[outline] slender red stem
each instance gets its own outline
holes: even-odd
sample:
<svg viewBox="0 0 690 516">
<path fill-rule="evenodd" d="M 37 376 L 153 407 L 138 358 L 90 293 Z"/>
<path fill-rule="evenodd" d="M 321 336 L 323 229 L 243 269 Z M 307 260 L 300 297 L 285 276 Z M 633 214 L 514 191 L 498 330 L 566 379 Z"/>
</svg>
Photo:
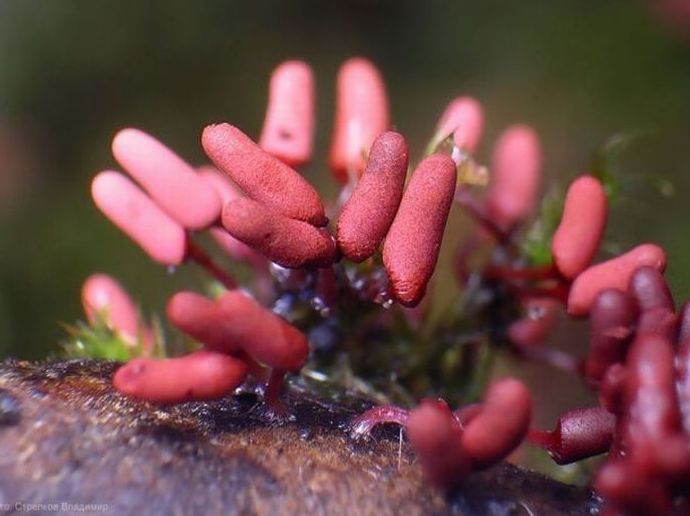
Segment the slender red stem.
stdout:
<svg viewBox="0 0 690 516">
<path fill-rule="evenodd" d="M 474 232 L 460 244 L 455 253 L 453 260 L 453 265 L 456 278 L 462 286 L 469 280 L 471 273 L 468 265 L 468 261 L 471 256 L 479 247 L 480 243 L 480 237 Z"/>
<path fill-rule="evenodd" d="M 548 364 L 560 370 L 582 376 L 584 372 L 583 362 L 581 359 L 563 351 L 545 347 L 536 347 L 520 346 L 516 345 L 515 348 L 518 353 L 528 359 Z"/>
<path fill-rule="evenodd" d="M 507 244 L 511 243 L 511 232 L 505 230 L 499 226 L 489 217 L 488 217 L 479 201 L 472 196 L 469 189 L 466 185 L 462 185 L 456 189 L 455 200 L 464 210 L 480 223 L 484 228 L 490 232 L 499 243 L 503 244 Z"/>
<path fill-rule="evenodd" d="M 484 270 L 484 275 L 488 278 L 495 279 L 518 280 L 547 280 L 549 279 L 560 280 L 560 276 L 554 266 L 550 264 L 545 266 L 537 267 L 529 267 L 515 268 L 510 266 L 488 265 Z"/>
<path fill-rule="evenodd" d="M 192 260 L 205 269 L 213 276 L 224 286 L 229 289 L 235 289 L 238 285 L 233 277 L 214 262 L 203 249 L 190 240 L 188 244 L 188 258 Z"/>
<path fill-rule="evenodd" d="M 273 369 L 270 374 L 264 393 L 264 401 L 274 412 L 276 414 L 282 417 L 288 414 L 287 408 L 283 402 L 281 396 L 284 385 L 285 371 Z"/>
<path fill-rule="evenodd" d="M 319 269 L 317 278 L 316 289 L 317 294 L 323 302 L 326 308 L 329 308 L 335 305 L 338 296 L 335 272 L 332 266 L 327 268 Z"/>
<path fill-rule="evenodd" d="M 381 424 L 392 423 L 404 426 L 407 421 L 409 415 L 409 411 L 400 407 L 392 405 L 383 405 L 374 407 L 366 411 L 359 416 L 352 422 L 350 435 L 354 439 L 358 439 L 369 434 L 375 426 Z"/>
<path fill-rule="evenodd" d="M 567 303 L 569 290 L 568 286 L 562 283 L 559 283 L 553 286 L 544 287 L 538 286 L 524 286 L 512 285 L 511 289 L 515 295 L 522 298 L 539 297 L 547 297 L 552 298 L 561 302 L 565 305 Z"/>
</svg>

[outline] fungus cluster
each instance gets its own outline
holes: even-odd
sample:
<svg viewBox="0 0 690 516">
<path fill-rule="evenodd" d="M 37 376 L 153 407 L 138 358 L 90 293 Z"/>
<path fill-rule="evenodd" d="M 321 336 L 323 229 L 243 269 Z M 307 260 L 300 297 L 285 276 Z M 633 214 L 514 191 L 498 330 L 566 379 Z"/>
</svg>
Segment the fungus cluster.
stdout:
<svg viewBox="0 0 690 516">
<path fill-rule="evenodd" d="M 598 391 L 600 406 L 568 412 L 561 417 L 554 431 L 532 431 L 529 439 L 546 449 L 558 464 L 563 464 L 608 451 L 608 456 L 595 477 L 594 485 L 614 514 L 662 514 L 670 512 L 675 502 L 687 510 L 690 487 L 690 369 L 690 307 L 687 303 L 677 312 L 665 280 L 657 268 L 643 265 L 634 271 L 623 288 L 604 288 L 595 296 L 589 311 L 590 325 L 589 353 L 582 364 L 582 375 Z"/>
<path fill-rule="evenodd" d="M 488 389 L 483 403 L 467 405 L 452 411 L 444 400 L 427 398 L 422 400 L 418 406 L 409 411 L 395 406 L 380 406 L 370 409 L 353 421 L 351 436 L 356 439 L 366 436 L 378 423 L 395 423 L 403 426 L 410 442 L 418 456 L 425 473 L 430 482 L 442 488 L 451 488 L 459 485 L 468 473 L 490 467 L 504 459 L 523 441 L 528 432 L 532 409 L 531 396 L 523 383 L 515 379 L 509 378 L 494 382 Z"/>
<path fill-rule="evenodd" d="M 124 394 L 160 404 L 222 397 L 247 381 L 264 387 L 264 400 L 279 414 L 286 412 L 279 399 L 285 374 L 318 369 L 353 373 L 381 399 L 404 401 L 407 408 L 390 403 L 372 408 L 353 421 L 352 436 L 361 439 L 380 423 L 402 424 L 429 481 L 440 488 L 456 487 L 471 471 L 489 467 L 508 456 L 525 438 L 545 448 L 559 464 L 611 450 L 594 483 L 613 513 L 655 514 L 688 497 L 690 470 L 690 308 L 676 312 L 664 279 L 665 252 L 653 243 L 644 243 L 616 257 L 594 264 L 604 235 L 609 201 L 601 178 L 587 173 L 571 182 L 552 228 L 539 209 L 542 161 L 539 139 L 531 128 L 517 124 L 503 131 L 495 145 L 489 170 L 475 160 L 484 122 L 480 103 L 462 96 L 447 105 L 423 157 L 411 168 L 406 138 L 391 129 L 386 89 L 377 69 L 367 60 L 354 57 L 341 66 L 337 79 L 335 123 L 328 165 L 342 192 L 334 202 L 325 202 L 300 172 L 313 159 L 315 82 L 309 65 L 294 61 L 281 64 L 271 77 L 267 113 L 258 143 L 230 123 L 205 127 L 200 141 L 212 165 L 192 166 L 155 138 L 137 129 L 123 129 L 113 138 L 112 154 L 125 172 L 103 171 L 93 179 L 91 193 L 97 208 L 157 262 L 172 267 L 195 261 L 222 287 L 212 296 L 184 290 L 169 298 L 166 313 L 169 322 L 199 345 L 198 349 L 180 357 L 156 357 L 158 337 L 120 284 L 102 273 L 88 278 L 81 295 L 90 324 L 104 323 L 139 355 L 116 372 L 113 385 Z M 493 381 L 481 403 L 466 404 L 452 412 L 448 402 L 471 401 L 474 383 L 463 384 L 465 375 L 481 383 L 481 351 L 498 346 L 580 375 L 599 392 L 601 406 L 566 412 L 553 432 L 530 430 L 532 403 L 528 389 L 513 377 Z M 432 314 L 433 278 L 449 213 L 456 204 L 475 222 L 455 252 L 452 267 L 462 294 L 450 301 L 442 318 Z M 543 345 L 562 307 L 573 317 L 590 317 L 590 340 L 587 357 L 581 360 Z M 233 274 L 199 240 L 205 233 L 230 260 L 247 264 L 257 274 L 251 290 L 243 290 Z"/>
</svg>

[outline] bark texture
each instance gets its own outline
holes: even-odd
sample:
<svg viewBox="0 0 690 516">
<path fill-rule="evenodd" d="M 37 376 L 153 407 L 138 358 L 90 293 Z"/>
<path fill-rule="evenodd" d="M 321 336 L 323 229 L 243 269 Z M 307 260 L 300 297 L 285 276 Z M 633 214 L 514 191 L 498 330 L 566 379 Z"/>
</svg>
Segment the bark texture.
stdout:
<svg viewBox="0 0 690 516">
<path fill-rule="evenodd" d="M 377 430 L 367 442 L 353 442 L 348 435 L 350 420 L 370 403 L 350 396 L 318 397 L 297 381 L 289 387 L 285 400 L 293 416 L 290 421 L 277 421 L 254 393 L 243 393 L 214 402 L 197 402 L 162 407 L 127 399 L 112 390 L 110 380 L 118 364 L 93 361 L 59 361 L 44 363 L 8 361 L 0 364 L 0 513 L 26 512 L 28 504 L 42 504 L 53 513 L 170 514 L 468 514 L 486 515 L 528 514 L 591 514 L 597 510 L 597 501 L 587 489 L 564 485 L 539 475 L 505 464 L 472 476 L 459 491 L 445 494 L 428 487 L 406 442 L 400 442 L 398 429 Z"/>
</svg>

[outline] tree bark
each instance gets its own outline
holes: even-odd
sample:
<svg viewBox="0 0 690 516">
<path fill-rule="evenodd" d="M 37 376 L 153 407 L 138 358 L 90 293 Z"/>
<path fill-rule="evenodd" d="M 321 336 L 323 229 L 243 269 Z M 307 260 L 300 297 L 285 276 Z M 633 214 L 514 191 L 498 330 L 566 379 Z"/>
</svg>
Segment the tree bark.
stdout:
<svg viewBox="0 0 690 516">
<path fill-rule="evenodd" d="M 445 494 L 426 485 L 411 450 L 396 428 L 379 429 L 364 443 L 349 439 L 349 421 L 372 403 L 343 394 L 334 399 L 317 396 L 298 381 L 292 382 L 285 395 L 291 420 L 277 420 L 254 393 L 245 392 L 213 402 L 193 402 L 171 406 L 158 406 L 125 398 L 112 390 L 111 377 L 118 363 L 92 361 L 58 361 L 43 363 L 8 361 L 0 364 L 0 513 L 25 512 L 32 508 L 48 512 L 71 514 L 99 513 L 126 514 L 475 514 L 554 514 L 589 515 L 598 510 L 597 501 L 587 489 L 562 484 L 506 463 L 472 476 L 455 492 Z"/>
</svg>

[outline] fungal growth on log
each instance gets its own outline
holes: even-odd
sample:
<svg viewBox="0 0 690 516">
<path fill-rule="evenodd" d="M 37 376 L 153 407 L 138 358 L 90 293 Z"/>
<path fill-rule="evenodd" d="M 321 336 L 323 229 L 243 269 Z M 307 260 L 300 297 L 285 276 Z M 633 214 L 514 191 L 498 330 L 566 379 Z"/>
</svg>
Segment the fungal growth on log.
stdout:
<svg viewBox="0 0 690 516">
<path fill-rule="evenodd" d="M 127 396 L 165 405 L 227 396 L 240 386 L 260 394 L 278 419 L 292 417 L 281 396 L 286 376 L 298 375 L 322 386 L 357 390 L 381 403 L 350 421 L 351 439 L 367 439 L 378 424 L 399 424 L 416 455 L 431 489 L 452 491 L 476 472 L 501 462 L 526 440 L 542 448 L 560 465 L 607 452 L 592 480 L 608 514 L 659 514 L 690 511 L 690 304 L 676 310 L 663 274 L 667 261 L 663 248 L 645 241 L 617 256 L 606 256 L 601 248 L 611 204 L 602 174 L 582 172 L 557 202 L 539 204 L 542 187 L 542 147 L 534 129 L 518 123 L 501 132 L 487 167 L 475 158 L 485 121 L 479 101 L 460 96 L 447 105 L 422 156 L 409 152 L 405 136 L 393 130 L 384 82 L 377 68 L 365 58 L 352 58 L 343 64 L 337 76 L 335 123 L 328 162 L 340 192 L 336 199 L 323 199 L 303 174 L 314 153 L 316 80 L 308 64 L 296 60 L 281 64 L 271 77 L 267 113 L 261 134 L 255 140 L 230 121 L 210 124 L 201 133 L 201 144 L 211 164 L 191 165 L 155 138 L 139 129 L 123 129 L 113 138 L 112 154 L 125 172 L 104 170 L 94 177 L 90 193 L 97 208 L 155 261 L 171 268 L 194 262 L 211 275 L 207 290 L 178 292 L 167 301 L 167 321 L 187 338 L 187 354 L 171 357 L 159 327 L 145 319 L 123 287 L 102 272 L 87 279 L 81 296 L 90 326 L 109 333 L 122 350 L 107 357 L 131 359 L 114 373 L 114 388 Z M 564 412 L 553 430 L 535 429 L 531 421 L 533 402 L 526 384 L 511 376 L 488 380 L 492 355 L 506 353 L 581 377 L 599 395 L 599 405 Z M 549 347 L 544 342 L 562 314 L 589 321 L 589 342 L 582 345 L 583 359 Z M 473 223 L 446 265 L 440 252 L 452 208 L 459 208 Z M 451 267 L 458 289 L 457 295 L 436 296 L 434 286 L 438 264 Z M 72 353 L 95 353 L 77 334 Z M 236 264 L 252 269 L 252 280 L 240 282 Z"/>
</svg>

